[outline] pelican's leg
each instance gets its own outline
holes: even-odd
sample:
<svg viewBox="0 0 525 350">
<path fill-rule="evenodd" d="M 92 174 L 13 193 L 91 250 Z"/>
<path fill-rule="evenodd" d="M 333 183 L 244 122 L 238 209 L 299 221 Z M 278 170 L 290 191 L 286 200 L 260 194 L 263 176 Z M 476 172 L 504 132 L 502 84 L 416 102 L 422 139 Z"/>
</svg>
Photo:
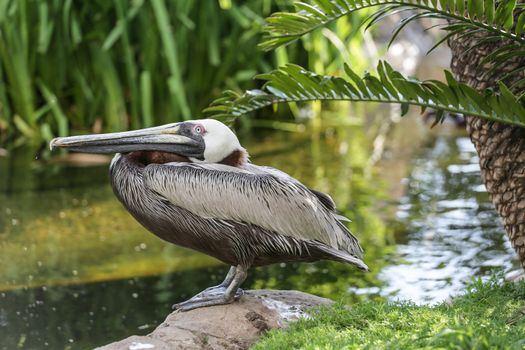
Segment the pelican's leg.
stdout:
<svg viewBox="0 0 525 350">
<path fill-rule="evenodd" d="M 196 295 L 196 296 L 186 301 L 174 305 L 173 308 L 182 311 L 187 311 L 202 307 L 225 304 L 230 303 L 239 298 L 244 292 L 239 288 L 246 278 L 248 268 L 240 265 L 235 268 L 235 273 L 229 285 L 225 288 L 216 288 L 211 292 Z"/>
<path fill-rule="evenodd" d="M 210 287 L 205 289 L 204 291 L 198 294 L 199 295 L 205 292 L 214 290 L 218 288 L 227 288 L 230 284 L 232 281 L 234 277 L 236 272 L 236 268 L 235 266 L 231 266 L 224 280 L 219 285 Z"/>
<path fill-rule="evenodd" d="M 200 299 L 212 295 L 219 294 L 223 294 L 234 279 L 236 271 L 236 266 L 231 266 L 224 280 L 219 285 L 206 288 L 206 289 L 200 292 L 185 302 L 192 300 Z M 174 304 L 171 308 L 176 309 L 179 304 Z M 240 297 L 242 294 L 242 290 L 236 297 Z"/>
</svg>

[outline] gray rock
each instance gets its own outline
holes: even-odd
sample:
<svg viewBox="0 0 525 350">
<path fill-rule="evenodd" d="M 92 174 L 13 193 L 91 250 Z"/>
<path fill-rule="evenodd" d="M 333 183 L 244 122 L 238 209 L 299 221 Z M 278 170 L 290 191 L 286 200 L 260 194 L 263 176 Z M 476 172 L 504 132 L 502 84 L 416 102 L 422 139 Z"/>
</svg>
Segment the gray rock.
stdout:
<svg viewBox="0 0 525 350">
<path fill-rule="evenodd" d="M 156 350 L 175 349 L 224 349 L 233 350 L 246 349 L 255 342 L 262 334 L 271 329 L 279 329 L 286 328 L 290 322 L 301 317 L 308 317 L 308 313 L 320 305 L 331 305 L 331 300 L 296 291 L 249 290 L 238 301 L 230 304 L 197 309 L 186 312 L 173 312 L 151 333 L 145 336 L 134 336 L 97 348 L 101 350 L 135 350 L 152 349 Z"/>
</svg>

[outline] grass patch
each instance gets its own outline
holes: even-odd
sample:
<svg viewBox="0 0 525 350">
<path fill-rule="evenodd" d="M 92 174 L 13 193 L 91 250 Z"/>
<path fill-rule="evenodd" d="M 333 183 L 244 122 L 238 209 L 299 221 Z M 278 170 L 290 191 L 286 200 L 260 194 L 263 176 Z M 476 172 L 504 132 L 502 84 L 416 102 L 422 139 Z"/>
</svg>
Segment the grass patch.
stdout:
<svg viewBox="0 0 525 350">
<path fill-rule="evenodd" d="M 486 282 L 476 281 L 469 285 L 465 293 L 455 298 L 451 304 L 444 303 L 434 306 L 420 306 L 404 302 L 372 301 L 355 304 L 350 307 L 341 303 L 320 310 L 313 319 L 296 321 L 286 332 L 273 331 L 264 336 L 252 349 L 434 349 L 525 349 L 525 282 L 513 283 L 501 283 L 501 278 L 494 277 Z"/>
</svg>

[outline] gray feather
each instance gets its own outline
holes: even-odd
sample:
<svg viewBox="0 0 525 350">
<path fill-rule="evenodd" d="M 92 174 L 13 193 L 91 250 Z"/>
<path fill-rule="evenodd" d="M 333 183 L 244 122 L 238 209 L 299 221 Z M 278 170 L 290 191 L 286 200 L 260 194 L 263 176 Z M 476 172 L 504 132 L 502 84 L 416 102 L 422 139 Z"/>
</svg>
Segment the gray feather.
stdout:
<svg viewBox="0 0 525 350">
<path fill-rule="evenodd" d="M 295 179 L 276 169 L 248 164 L 243 169 L 220 164 L 171 163 L 167 164 L 149 164 L 144 171 L 144 181 L 146 186 L 166 199 L 171 203 L 202 217 L 223 220 L 231 220 L 255 225 L 295 239 L 321 242 L 334 249 L 344 251 L 358 258 L 362 257 L 362 250 L 356 239 L 339 220 L 339 216 L 334 212 L 315 194 Z"/>
</svg>

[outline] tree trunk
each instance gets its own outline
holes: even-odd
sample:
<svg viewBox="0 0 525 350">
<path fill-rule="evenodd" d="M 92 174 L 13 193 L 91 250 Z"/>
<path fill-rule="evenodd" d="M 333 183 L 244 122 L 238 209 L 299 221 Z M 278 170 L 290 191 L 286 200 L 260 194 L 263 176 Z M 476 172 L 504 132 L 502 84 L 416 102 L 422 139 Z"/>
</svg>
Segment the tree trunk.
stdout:
<svg viewBox="0 0 525 350">
<path fill-rule="evenodd" d="M 467 117 L 467 129 L 478 152 L 482 177 L 490 197 L 503 220 L 505 230 L 517 254 L 523 269 L 525 269 L 525 129 L 488 121 L 473 117 Z M 468 36 L 461 38 L 453 38 L 448 42 L 452 50 L 452 70 L 458 80 L 466 83 L 479 91 L 489 88 L 497 88 L 496 82 L 508 72 L 519 66 L 525 66 L 525 58 L 515 59 L 507 64 L 496 67 L 492 73 L 487 73 L 490 66 L 486 64 L 482 66 L 480 62 L 487 54 L 494 51 L 502 43 L 495 43 L 466 51 L 479 40 L 480 36 Z M 508 85 L 512 81 L 504 81 Z M 524 91 L 514 91 L 515 93 Z"/>
</svg>

